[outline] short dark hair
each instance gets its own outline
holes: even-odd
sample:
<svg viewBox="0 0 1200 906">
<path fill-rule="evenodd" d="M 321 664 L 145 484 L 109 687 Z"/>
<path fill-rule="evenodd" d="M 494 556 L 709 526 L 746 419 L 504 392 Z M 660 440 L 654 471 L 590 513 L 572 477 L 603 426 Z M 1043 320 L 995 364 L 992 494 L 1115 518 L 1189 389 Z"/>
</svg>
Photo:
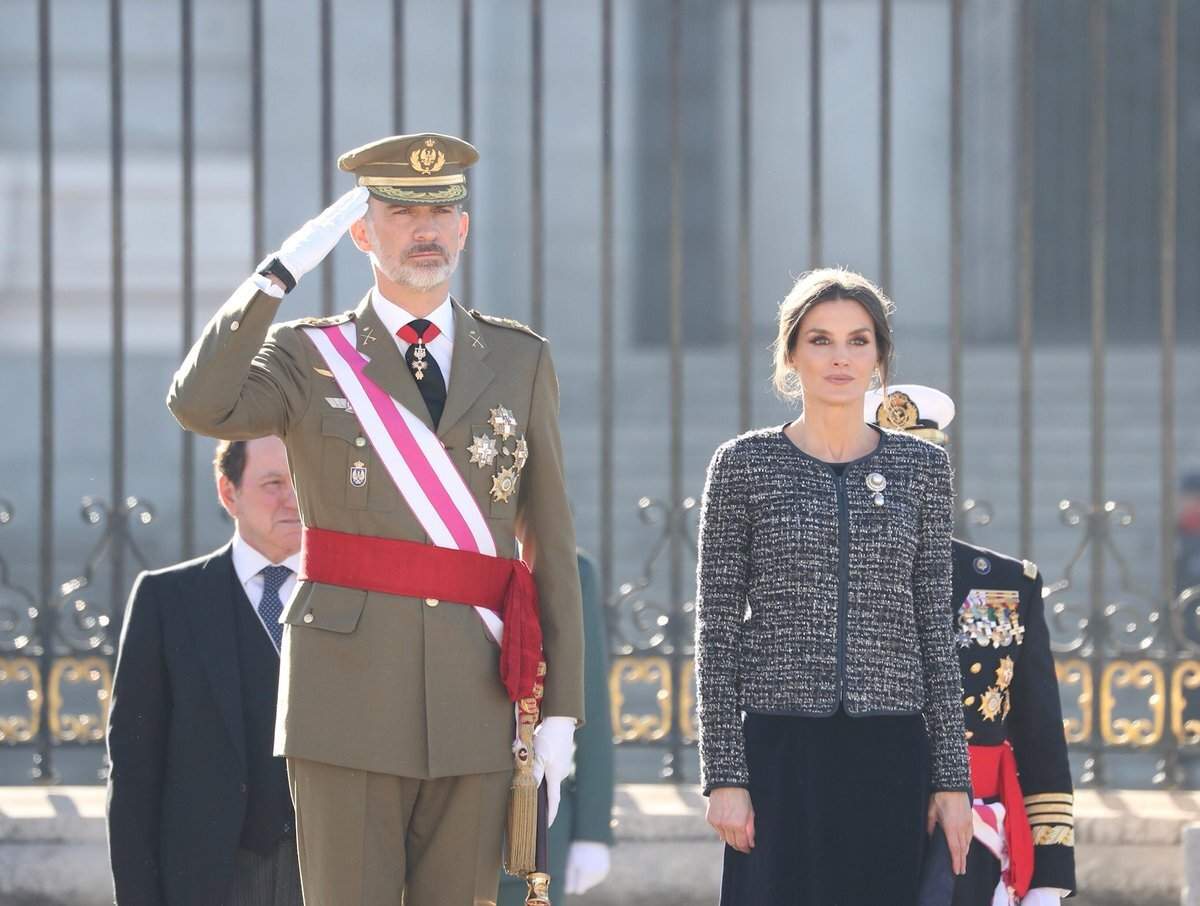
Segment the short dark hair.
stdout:
<svg viewBox="0 0 1200 906">
<path fill-rule="evenodd" d="M 786 399 L 799 399 L 799 389 L 795 386 L 790 361 L 796 345 L 799 324 L 813 307 L 827 301 L 842 300 L 858 302 L 872 319 L 879 356 L 878 363 L 881 383 L 886 386 L 893 357 L 893 342 L 889 319 L 894 306 L 882 289 L 861 274 L 842 268 L 821 268 L 802 274 L 781 305 L 777 338 L 774 346 L 775 358 L 774 384 L 778 393 Z"/>
<path fill-rule="evenodd" d="M 247 442 L 243 440 L 221 440 L 217 445 L 213 462 L 215 479 L 223 476 L 229 480 L 236 488 L 240 488 L 247 461 Z"/>
</svg>

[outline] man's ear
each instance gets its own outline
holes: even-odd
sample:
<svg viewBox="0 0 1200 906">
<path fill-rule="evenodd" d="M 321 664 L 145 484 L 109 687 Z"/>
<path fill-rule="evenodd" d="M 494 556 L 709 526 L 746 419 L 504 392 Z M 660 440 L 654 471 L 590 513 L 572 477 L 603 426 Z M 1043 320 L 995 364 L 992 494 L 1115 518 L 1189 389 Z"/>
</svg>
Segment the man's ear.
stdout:
<svg viewBox="0 0 1200 906">
<path fill-rule="evenodd" d="M 224 475 L 220 475 L 217 480 L 217 488 L 219 501 L 231 518 L 237 520 L 236 503 L 236 497 L 237 489 L 231 480 Z"/>
<path fill-rule="evenodd" d="M 372 251 L 370 240 L 366 229 L 365 216 L 350 225 L 349 232 L 352 240 L 356 246 L 360 251 L 367 252 Z"/>
<path fill-rule="evenodd" d="M 470 220 L 469 214 L 465 210 L 461 212 L 459 227 L 459 250 L 465 249 L 466 240 L 469 232 Z"/>
</svg>

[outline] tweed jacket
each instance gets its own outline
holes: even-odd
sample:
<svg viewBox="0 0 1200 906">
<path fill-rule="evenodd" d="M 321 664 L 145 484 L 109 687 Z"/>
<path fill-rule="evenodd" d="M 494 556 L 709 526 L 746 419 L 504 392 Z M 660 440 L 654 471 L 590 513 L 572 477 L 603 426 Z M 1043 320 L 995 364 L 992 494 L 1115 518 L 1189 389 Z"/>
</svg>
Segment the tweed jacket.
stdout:
<svg viewBox="0 0 1200 906">
<path fill-rule="evenodd" d="M 852 716 L 922 713 L 930 737 L 930 782 L 934 790 L 968 790 L 969 774 L 961 701 L 961 682 L 950 617 L 953 498 L 951 470 L 943 449 L 903 433 L 883 431 L 875 451 L 847 464 L 841 475 L 795 446 L 778 426 L 747 433 L 718 447 L 709 467 L 700 520 L 697 593 L 696 662 L 702 781 L 705 794 L 719 786 L 749 786 L 741 712 L 825 716 L 842 708 Z M 879 484 L 878 475 L 887 483 L 878 495 L 867 483 Z"/>
</svg>

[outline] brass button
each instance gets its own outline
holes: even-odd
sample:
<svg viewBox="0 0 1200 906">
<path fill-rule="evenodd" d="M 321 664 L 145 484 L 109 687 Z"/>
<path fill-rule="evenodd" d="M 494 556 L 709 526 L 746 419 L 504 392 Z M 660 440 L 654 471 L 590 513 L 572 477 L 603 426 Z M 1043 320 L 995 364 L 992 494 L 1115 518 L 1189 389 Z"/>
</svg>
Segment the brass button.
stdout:
<svg viewBox="0 0 1200 906">
<path fill-rule="evenodd" d="M 365 447 L 366 443 L 366 439 L 361 436 L 356 437 L 354 442 L 355 446 L 360 448 Z"/>
<path fill-rule="evenodd" d="M 237 320 L 233 320 L 230 324 L 230 331 L 237 331 L 240 326 L 240 322 Z"/>
<path fill-rule="evenodd" d="M 303 622 L 307 624 L 312 623 L 314 619 L 314 614 L 310 612 L 305 614 L 303 618 Z"/>
<path fill-rule="evenodd" d="M 975 702 L 975 696 L 967 696 L 963 701 L 964 706 L 972 706 Z"/>
<path fill-rule="evenodd" d="M 436 607 L 441 602 L 436 598 L 430 597 L 425 599 L 425 604 L 430 607 Z"/>
<path fill-rule="evenodd" d="M 976 662 L 971 666 L 970 671 L 973 674 L 979 674 L 982 668 L 982 663 Z"/>
</svg>

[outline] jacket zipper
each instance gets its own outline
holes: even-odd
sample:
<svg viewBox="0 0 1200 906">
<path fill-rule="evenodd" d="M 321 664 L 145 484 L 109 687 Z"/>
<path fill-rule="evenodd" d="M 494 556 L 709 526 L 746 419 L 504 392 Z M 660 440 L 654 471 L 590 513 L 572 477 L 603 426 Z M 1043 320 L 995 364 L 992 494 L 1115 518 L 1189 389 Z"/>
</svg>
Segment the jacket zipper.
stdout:
<svg viewBox="0 0 1200 906">
<path fill-rule="evenodd" d="M 848 595 L 849 573 L 848 557 L 849 513 L 845 475 L 845 471 L 834 476 L 838 507 L 839 590 L 837 618 L 837 654 L 836 658 L 837 670 L 836 684 L 838 705 L 844 707 L 846 627 L 848 615 Z"/>
</svg>

